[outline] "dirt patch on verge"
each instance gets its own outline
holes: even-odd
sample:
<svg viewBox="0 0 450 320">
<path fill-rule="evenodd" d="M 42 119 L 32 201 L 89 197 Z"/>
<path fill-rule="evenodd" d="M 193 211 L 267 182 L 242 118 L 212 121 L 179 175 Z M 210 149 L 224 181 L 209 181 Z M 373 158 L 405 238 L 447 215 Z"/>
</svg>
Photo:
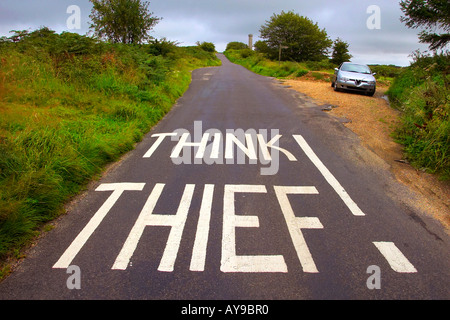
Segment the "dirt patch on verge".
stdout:
<svg viewBox="0 0 450 320">
<path fill-rule="evenodd" d="M 355 93 L 343 92 L 334 92 L 330 82 L 309 80 L 301 80 L 283 80 L 283 84 L 312 98 L 324 111 L 342 119 L 345 126 L 350 129 L 362 139 L 362 143 L 387 163 L 396 179 L 408 187 L 417 194 L 417 199 L 404 199 L 404 201 L 439 220 L 449 233 L 450 227 L 450 184 L 438 180 L 436 176 L 428 174 L 411 166 L 404 161 L 403 147 L 394 141 L 391 134 L 399 122 L 400 113 L 390 107 L 385 95 L 387 87 L 378 87 L 374 98 Z"/>
</svg>

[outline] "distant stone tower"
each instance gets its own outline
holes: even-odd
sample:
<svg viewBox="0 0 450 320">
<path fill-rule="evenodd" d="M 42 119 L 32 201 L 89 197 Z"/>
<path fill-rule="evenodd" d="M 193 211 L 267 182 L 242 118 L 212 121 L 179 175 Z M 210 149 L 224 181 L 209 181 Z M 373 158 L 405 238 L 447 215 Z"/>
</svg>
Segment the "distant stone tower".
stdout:
<svg viewBox="0 0 450 320">
<path fill-rule="evenodd" d="M 248 43 L 249 49 L 253 50 L 253 36 L 254 35 L 250 34 L 248 35 L 249 39 Z"/>
</svg>

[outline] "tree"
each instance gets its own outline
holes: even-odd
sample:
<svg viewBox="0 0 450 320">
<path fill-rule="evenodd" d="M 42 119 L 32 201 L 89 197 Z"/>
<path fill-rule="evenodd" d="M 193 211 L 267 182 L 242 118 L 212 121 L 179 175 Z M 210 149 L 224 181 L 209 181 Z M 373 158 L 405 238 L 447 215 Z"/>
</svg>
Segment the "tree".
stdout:
<svg viewBox="0 0 450 320">
<path fill-rule="evenodd" d="M 29 36 L 29 31 L 27 30 L 13 30 L 9 32 L 15 34 L 9 38 L 12 42 L 19 42 L 21 41 L 28 36 Z"/>
<path fill-rule="evenodd" d="M 435 50 L 446 47 L 450 40 L 450 4 L 449 0 L 404 0 L 400 2 L 401 9 L 405 15 L 399 19 L 405 23 L 408 28 L 426 28 L 419 33 L 420 42 L 424 43 L 428 43 L 431 50 Z M 439 34 L 436 32 L 439 28 L 443 32 Z"/>
<path fill-rule="evenodd" d="M 324 29 L 320 29 L 317 23 L 313 23 L 309 18 L 301 16 L 292 11 L 286 12 L 283 11 L 279 14 L 274 14 L 260 29 L 260 37 L 265 40 L 272 58 L 278 58 L 278 49 L 283 47 L 283 52 L 282 59 L 298 61 L 313 60 L 318 61 L 327 58 L 328 50 L 332 43 Z M 276 51 L 276 56 L 273 55 Z"/>
<path fill-rule="evenodd" d="M 148 10 L 149 2 L 138 0 L 90 0 L 93 4 L 93 8 L 90 17 L 92 21 L 90 28 L 94 30 L 94 35 L 100 38 L 105 38 L 114 43 L 142 43 L 150 39 L 149 31 L 162 19 L 155 17 Z"/>
<path fill-rule="evenodd" d="M 351 57 L 353 56 L 349 54 L 349 49 L 348 51 L 349 44 L 339 38 L 338 38 L 334 41 L 333 45 L 333 49 L 331 62 L 338 65 L 342 64 L 343 62 L 350 61 Z"/>
<path fill-rule="evenodd" d="M 278 58 L 279 51 L 279 47 L 277 48 L 269 48 L 267 41 L 263 41 L 259 40 L 254 43 L 254 45 L 255 51 L 263 54 L 264 55 L 269 58 L 273 58 L 277 57 Z"/>
</svg>

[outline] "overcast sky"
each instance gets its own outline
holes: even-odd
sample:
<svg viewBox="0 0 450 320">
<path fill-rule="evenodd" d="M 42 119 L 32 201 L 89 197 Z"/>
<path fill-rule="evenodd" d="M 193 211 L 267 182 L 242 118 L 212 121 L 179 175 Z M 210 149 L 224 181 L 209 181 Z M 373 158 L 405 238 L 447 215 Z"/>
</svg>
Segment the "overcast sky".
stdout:
<svg viewBox="0 0 450 320">
<path fill-rule="evenodd" d="M 325 28 L 330 38 L 334 40 L 338 37 L 349 43 L 354 62 L 373 64 L 393 64 L 401 66 L 409 65 L 411 53 L 417 49 L 425 51 L 428 47 L 418 42 L 418 30 L 408 29 L 399 19 L 402 14 L 399 5 L 400 0 L 342 0 L 336 1 L 320 0 L 151 0 L 149 8 L 155 15 L 164 19 L 154 28 L 151 35 L 157 38 L 166 38 L 184 45 L 193 45 L 198 41 L 206 41 L 215 43 L 217 51 L 223 51 L 229 41 L 237 41 L 248 43 L 248 34 L 254 34 L 254 41 L 259 40 L 259 29 L 273 14 L 291 10 L 318 23 L 320 28 Z M 0 36 L 10 36 L 9 30 L 34 30 L 44 25 L 57 32 L 67 31 L 85 34 L 89 31 L 89 16 L 92 6 L 90 0 L 0 0 Z M 71 5 L 77 5 L 81 10 L 81 29 L 68 30 L 67 19 L 71 16 L 66 9 Z M 371 5 L 376 5 L 380 10 L 380 29 L 371 29 L 367 28 L 367 21 L 376 22 L 372 19 L 374 12 L 366 12 Z"/>
</svg>

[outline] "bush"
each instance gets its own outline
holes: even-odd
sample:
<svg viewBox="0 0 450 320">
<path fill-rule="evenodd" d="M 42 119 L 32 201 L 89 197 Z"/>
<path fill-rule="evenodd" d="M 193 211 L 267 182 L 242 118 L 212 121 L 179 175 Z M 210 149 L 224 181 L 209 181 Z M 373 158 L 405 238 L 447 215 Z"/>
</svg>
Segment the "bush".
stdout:
<svg viewBox="0 0 450 320">
<path fill-rule="evenodd" d="M 334 69 L 337 66 L 331 62 L 327 59 L 323 59 L 325 60 L 317 61 L 306 61 L 305 64 L 308 69 L 312 71 L 318 71 Z"/>
<path fill-rule="evenodd" d="M 300 69 L 296 71 L 295 76 L 298 77 L 302 77 L 307 74 L 308 74 L 309 71 L 308 70 Z"/>
<path fill-rule="evenodd" d="M 246 48 L 247 49 L 240 50 L 240 53 L 241 57 L 245 59 L 254 55 L 254 51 L 250 49 Z"/>
<path fill-rule="evenodd" d="M 144 62 L 140 64 L 140 68 L 145 74 L 147 78 L 151 83 L 158 84 L 162 83 L 166 79 L 169 69 L 168 61 L 161 56 L 149 56 Z"/>
<path fill-rule="evenodd" d="M 248 45 L 244 44 L 246 43 L 238 42 L 229 42 L 226 47 L 226 51 L 233 50 L 239 50 L 248 49 Z"/>
<path fill-rule="evenodd" d="M 377 73 L 377 77 L 378 76 L 393 78 L 399 76 L 403 69 L 404 68 L 392 65 L 369 65 L 370 68 L 373 73 Z"/>
<path fill-rule="evenodd" d="M 215 45 L 213 43 L 209 42 L 205 42 L 199 43 L 198 41 L 197 45 L 203 50 L 207 52 L 215 52 Z"/>
<path fill-rule="evenodd" d="M 163 38 L 159 40 L 157 39 L 153 39 L 148 46 L 147 52 L 151 55 L 157 56 L 161 55 L 164 57 L 166 57 L 170 55 L 175 53 L 177 48 L 176 43 L 177 42 L 170 41 L 164 38 Z"/>
</svg>

